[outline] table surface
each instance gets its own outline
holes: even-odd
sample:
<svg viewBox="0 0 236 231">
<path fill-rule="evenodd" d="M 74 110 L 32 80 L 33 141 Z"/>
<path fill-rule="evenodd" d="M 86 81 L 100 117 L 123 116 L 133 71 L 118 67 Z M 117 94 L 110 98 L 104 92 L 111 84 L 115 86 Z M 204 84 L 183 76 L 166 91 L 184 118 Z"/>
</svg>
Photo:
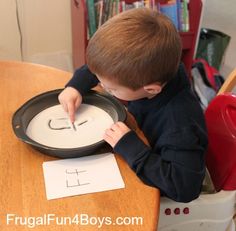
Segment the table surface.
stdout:
<svg viewBox="0 0 236 231">
<path fill-rule="evenodd" d="M 159 201 L 160 197 L 159 190 L 145 185 L 141 182 L 121 157 L 115 155 L 125 184 L 125 188 L 115 190 L 50 200 L 46 199 L 42 165 L 42 162 L 57 159 L 52 157 L 45 155 L 35 150 L 30 146 L 17 139 L 12 129 L 11 120 L 14 113 L 21 105 L 31 98 L 43 92 L 55 89 L 63 88 L 65 83 L 71 78 L 71 73 L 40 65 L 21 62 L 16 62 L 0 61 L 0 78 L 1 98 L 0 117 L 1 121 L 0 156 L 0 167 L 1 171 L 0 178 L 0 230 L 30 230 L 29 226 L 34 224 L 34 220 L 38 224 L 31 230 L 48 230 L 52 231 L 61 230 L 66 231 L 81 230 L 85 231 L 90 230 L 114 230 L 124 231 L 137 230 L 148 231 L 157 230 L 157 226 L 159 213 Z M 68 217 L 68 219 L 74 218 L 75 224 L 78 218 L 84 218 L 83 224 L 61 225 L 52 220 L 49 225 L 42 223 L 44 218 L 51 214 L 58 219 Z M 125 224 L 121 225 L 117 225 L 109 224 L 109 219 L 120 222 L 119 217 L 122 218 Z M 99 229 L 99 222 L 102 218 L 105 219 L 101 229 Z M 13 218 L 7 225 L 7 216 Z M 90 219 L 90 224 L 86 224 L 86 216 Z M 129 120 L 129 124 L 135 127 L 133 121 Z M 28 226 L 23 224 L 26 219 L 28 220 Z"/>
</svg>

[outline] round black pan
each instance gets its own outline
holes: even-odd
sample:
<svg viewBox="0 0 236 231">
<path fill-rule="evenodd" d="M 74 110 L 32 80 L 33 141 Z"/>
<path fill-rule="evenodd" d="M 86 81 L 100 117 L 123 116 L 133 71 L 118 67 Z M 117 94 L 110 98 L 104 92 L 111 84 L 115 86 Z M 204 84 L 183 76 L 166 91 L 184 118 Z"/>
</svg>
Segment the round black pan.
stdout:
<svg viewBox="0 0 236 231">
<path fill-rule="evenodd" d="M 58 89 L 56 90 L 50 91 L 36 96 L 31 99 L 21 106 L 14 114 L 12 120 L 12 125 L 15 135 L 21 140 L 26 143 L 30 145 L 41 152 L 49 155 L 61 158 L 67 158 L 80 157 L 94 154 L 95 151 L 102 146 L 106 142 L 103 140 L 98 142 L 91 145 L 75 148 L 57 148 L 46 146 L 42 144 L 36 142 L 26 135 L 26 130 L 28 125 L 32 118 L 42 111 L 49 107 L 59 104 L 58 100 L 58 96 L 63 89 Z M 126 111 L 123 105 L 117 99 L 112 96 L 105 94 L 99 93 L 95 91 L 91 91 L 83 96 L 83 103 L 93 105 L 98 107 L 102 109 L 108 113 L 112 118 L 115 122 L 120 121 L 124 121 L 126 118 Z"/>
</svg>

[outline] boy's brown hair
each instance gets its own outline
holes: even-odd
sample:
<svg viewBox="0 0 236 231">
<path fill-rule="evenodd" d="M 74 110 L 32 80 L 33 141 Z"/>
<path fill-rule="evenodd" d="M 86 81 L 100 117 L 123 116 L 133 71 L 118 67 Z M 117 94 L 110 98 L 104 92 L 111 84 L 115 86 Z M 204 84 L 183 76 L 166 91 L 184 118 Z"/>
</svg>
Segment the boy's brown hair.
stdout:
<svg viewBox="0 0 236 231">
<path fill-rule="evenodd" d="M 169 18 L 155 11 L 145 8 L 138 8 L 129 10 L 115 16 L 101 26 L 90 40 L 87 49 L 87 63 L 91 71 L 101 77 L 107 78 L 131 89 L 136 90 L 146 85 L 157 82 L 164 83 L 170 80 L 176 73 L 180 60 L 182 47 L 180 37 L 175 27 Z"/>
</svg>

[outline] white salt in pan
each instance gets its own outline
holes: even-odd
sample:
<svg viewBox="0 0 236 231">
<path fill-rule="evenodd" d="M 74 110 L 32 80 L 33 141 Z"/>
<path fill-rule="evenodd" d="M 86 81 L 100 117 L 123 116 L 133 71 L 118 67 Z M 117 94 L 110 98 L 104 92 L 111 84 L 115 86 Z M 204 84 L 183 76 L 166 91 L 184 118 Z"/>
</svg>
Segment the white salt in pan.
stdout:
<svg viewBox="0 0 236 231">
<path fill-rule="evenodd" d="M 93 144 L 102 140 L 105 130 L 111 126 L 114 122 L 110 115 L 103 110 L 95 106 L 86 104 L 82 104 L 76 112 L 74 126 L 72 124 L 69 119 L 68 115 L 63 109 L 61 105 L 56 105 L 48 108 L 42 111 L 35 116 L 30 122 L 27 128 L 26 133 L 31 139 L 39 143 L 50 147 L 59 148 L 77 148 L 82 147 Z"/>
</svg>

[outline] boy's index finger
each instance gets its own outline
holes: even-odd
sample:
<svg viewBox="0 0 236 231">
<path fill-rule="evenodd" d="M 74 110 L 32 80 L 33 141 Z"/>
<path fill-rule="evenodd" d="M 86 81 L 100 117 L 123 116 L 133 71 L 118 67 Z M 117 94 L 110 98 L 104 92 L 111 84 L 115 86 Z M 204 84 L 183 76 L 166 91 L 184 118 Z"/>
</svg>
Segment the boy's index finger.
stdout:
<svg viewBox="0 0 236 231">
<path fill-rule="evenodd" d="M 68 110 L 69 118 L 72 123 L 74 123 L 75 119 L 75 106 L 71 101 L 70 104 L 69 102 L 67 106 Z"/>
</svg>

